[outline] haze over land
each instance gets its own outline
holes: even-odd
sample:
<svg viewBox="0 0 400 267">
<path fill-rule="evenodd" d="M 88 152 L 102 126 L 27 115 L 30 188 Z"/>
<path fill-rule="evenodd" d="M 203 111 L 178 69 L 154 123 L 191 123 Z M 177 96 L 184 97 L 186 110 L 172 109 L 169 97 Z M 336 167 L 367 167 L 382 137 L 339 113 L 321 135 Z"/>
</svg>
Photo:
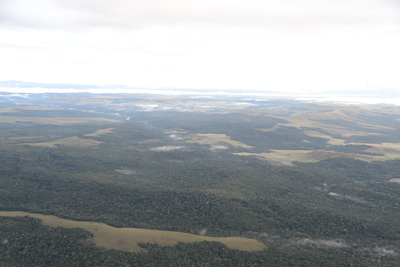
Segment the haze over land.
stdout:
<svg viewBox="0 0 400 267">
<path fill-rule="evenodd" d="M 144 88 L 132 87 L 121 85 L 106 85 L 102 86 L 94 85 L 58 84 L 35 83 L 20 81 L 0 81 L 0 92 L 15 93 L 23 97 L 31 93 L 37 94 L 44 93 L 82 93 L 86 92 L 91 93 L 113 94 L 117 93 L 126 94 L 139 94 L 158 95 L 181 96 L 204 97 L 214 97 L 218 98 L 233 97 L 245 98 L 262 100 L 281 99 L 286 99 L 299 100 L 311 102 L 325 102 L 355 104 L 381 104 L 400 105 L 400 91 L 396 89 L 378 88 L 361 91 L 352 91 L 348 92 L 339 90 L 316 93 L 304 92 L 261 91 L 253 90 L 219 90 L 205 89 L 201 90 L 182 88 Z"/>
</svg>

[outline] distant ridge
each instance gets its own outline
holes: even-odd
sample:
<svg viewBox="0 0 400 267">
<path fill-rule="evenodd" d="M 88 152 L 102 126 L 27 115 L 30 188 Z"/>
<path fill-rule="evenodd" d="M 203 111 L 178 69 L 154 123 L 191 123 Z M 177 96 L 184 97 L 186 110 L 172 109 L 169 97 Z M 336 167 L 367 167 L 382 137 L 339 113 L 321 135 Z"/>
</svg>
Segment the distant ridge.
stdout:
<svg viewBox="0 0 400 267">
<path fill-rule="evenodd" d="M 241 97 L 261 100 L 280 99 L 284 99 L 297 100 L 309 102 L 324 102 L 354 104 L 395 105 L 400 106 L 400 88 L 368 87 L 368 89 L 350 90 L 311 90 L 307 92 L 298 91 L 294 90 L 290 92 L 279 91 L 272 88 L 264 90 L 238 89 L 219 89 L 183 88 L 151 88 L 120 85 L 95 85 L 52 83 L 40 83 L 13 80 L 9 81 L 0 81 L 0 91 L 10 93 L 85 93 L 108 93 L 165 95 L 191 95 L 194 97 Z"/>
</svg>

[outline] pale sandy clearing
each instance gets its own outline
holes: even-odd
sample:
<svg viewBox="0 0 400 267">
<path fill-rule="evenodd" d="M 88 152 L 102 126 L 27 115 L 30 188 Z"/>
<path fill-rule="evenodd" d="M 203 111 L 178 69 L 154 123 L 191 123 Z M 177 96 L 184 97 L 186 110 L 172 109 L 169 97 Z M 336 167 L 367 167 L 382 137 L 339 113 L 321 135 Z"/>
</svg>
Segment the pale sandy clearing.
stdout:
<svg viewBox="0 0 400 267">
<path fill-rule="evenodd" d="M 31 213 L 16 211 L 0 211 L 0 216 L 14 217 L 19 216 L 27 216 L 41 219 L 43 224 L 51 227 L 80 228 L 87 230 L 93 234 L 93 241 L 100 246 L 111 249 L 117 249 L 134 252 L 145 250 L 139 246 L 138 243 L 155 243 L 163 246 L 174 245 L 180 242 L 188 242 L 186 243 L 205 241 L 214 241 L 223 243 L 229 248 L 247 251 L 255 251 L 267 248 L 264 244 L 254 239 L 238 237 L 210 237 L 178 232 L 170 231 L 152 230 L 136 228 L 116 228 L 102 223 L 81 221 L 76 221 L 67 219 L 63 219 L 52 215 L 46 215 Z"/>
</svg>

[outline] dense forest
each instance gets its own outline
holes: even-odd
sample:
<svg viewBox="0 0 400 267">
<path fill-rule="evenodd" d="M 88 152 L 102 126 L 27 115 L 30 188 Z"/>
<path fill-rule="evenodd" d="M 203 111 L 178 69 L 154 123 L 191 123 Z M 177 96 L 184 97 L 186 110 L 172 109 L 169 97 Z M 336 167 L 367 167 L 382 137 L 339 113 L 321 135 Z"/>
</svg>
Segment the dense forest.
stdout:
<svg viewBox="0 0 400 267">
<path fill-rule="evenodd" d="M 162 246 L 155 243 L 139 244 L 146 252 L 130 252 L 100 247 L 93 242 L 91 233 L 79 228 L 73 229 L 46 226 L 37 219 L 28 217 L 0 217 L 0 266 L 336 266 L 396 266 L 400 259 L 400 199 L 399 195 L 400 151 L 400 113 L 393 106 L 346 106 L 286 101 L 264 101 L 246 100 L 249 105 L 235 105 L 246 101 L 241 99 L 214 99 L 170 98 L 138 95 L 42 94 L 20 99 L 12 95 L 0 102 L 0 211 L 24 211 L 80 221 L 100 222 L 116 227 L 130 227 L 173 231 L 220 237 L 238 236 L 256 239 L 267 246 L 264 250 L 251 252 L 231 249 L 218 242 L 179 243 L 173 246 Z"/>
</svg>

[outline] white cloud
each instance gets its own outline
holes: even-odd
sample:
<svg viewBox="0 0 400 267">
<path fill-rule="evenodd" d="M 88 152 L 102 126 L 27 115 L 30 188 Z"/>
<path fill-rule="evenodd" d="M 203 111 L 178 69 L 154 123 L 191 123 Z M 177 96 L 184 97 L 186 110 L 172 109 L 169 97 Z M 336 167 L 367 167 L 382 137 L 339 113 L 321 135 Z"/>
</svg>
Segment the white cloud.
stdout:
<svg viewBox="0 0 400 267">
<path fill-rule="evenodd" d="M 171 1 L 151 0 L 147 1 L 109 0 L 2 0 L 0 4 L 0 72 L 3 80 L 25 80 L 29 81 L 98 84 L 124 84 L 146 87 L 161 87 L 276 90 L 317 92 L 327 90 L 353 90 L 365 88 L 368 84 L 386 87 L 400 87 L 397 64 L 400 60 L 399 4 L 395 1 L 362 0 L 327 0 L 323 1 L 307 0 L 262 0 L 203 1 L 177 0 Z"/>
<path fill-rule="evenodd" d="M 126 175 L 134 175 L 138 173 L 137 171 L 128 169 L 115 169 L 115 171 Z"/>
<path fill-rule="evenodd" d="M 185 148 L 184 146 L 163 146 L 159 147 L 151 148 L 150 151 L 160 152 L 171 151 L 177 150 L 181 150 Z"/>
<path fill-rule="evenodd" d="M 340 240 L 323 240 L 319 239 L 315 240 L 306 238 L 304 239 L 303 239 L 295 241 L 296 244 L 303 245 L 308 245 L 308 246 L 312 245 L 320 247 L 340 248 L 345 248 L 349 246 L 344 242 Z"/>
<path fill-rule="evenodd" d="M 336 26 L 340 24 L 349 26 L 362 24 L 376 26 L 390 24 L 396 19 L 398 5 L 395 1 L 367 0 L 317 0 L 288 0 L 284 1 L 276 0 L 232 0 L 228 2 L 224 0 L 205 0 L 201 1 L 189 0 L 149 0 L 145 1 L 133 0 L 40 0 L 33 1 L 26 0 L 3 0 L 1 6 L 3 22 L 22 27 L 44 27 L 48 28 L 69 27 L 124 27 L 139 28 L 151 25 L 182 24 L 212 24 L 269 27 L 291 28 L 296 29 L 304 27 L 318 28 L 328 26 Z"/>
<path fill-rule="evenodd" d="M 381 247 L 376 247 L 375 246 L 374 251 L 377 253 L 381 256 L 399 256 L 399 253 L 395 252 L 394 250 Z"/>
<path fill-rule="evenodd" d="M 221 145 L 211 145 L 211 148 L 209 149 L 214 150 L 225 150 L 229 149 L 229 147 Z"/>
</svg>

